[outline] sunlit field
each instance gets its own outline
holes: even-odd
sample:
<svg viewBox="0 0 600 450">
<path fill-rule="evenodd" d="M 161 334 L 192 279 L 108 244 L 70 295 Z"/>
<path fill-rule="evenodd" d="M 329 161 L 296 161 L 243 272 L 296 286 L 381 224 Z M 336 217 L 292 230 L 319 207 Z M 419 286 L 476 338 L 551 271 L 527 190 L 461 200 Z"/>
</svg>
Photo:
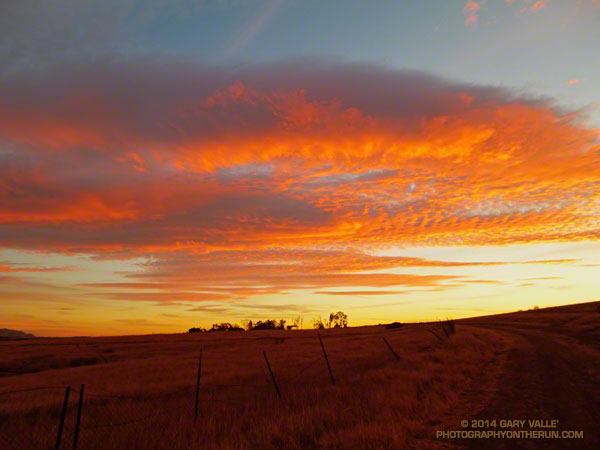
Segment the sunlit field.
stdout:
<svg viewBox="0 0 600 450">
<path fill-rule="evenodd" d="M 45 339 L 0 343 L 2 354 L 0 392 L 22 390 L 0 396 L 0 441 L 6 449 L 54 448 L 66 386 L 72 386 L 60 448 L 72 448 L 80 385 L 85 384 L 78 448 L 122 449 L 127 448 L 163 449 L 252 448 L 387 448 L 436 446 L 432 431 L 457 414 L 466 414 L 464 398 L 491 392 L 507 348 L 507 343 L 497 332 L 458 325 L 456 333 L 447 338 L 439 322 L 386 329 L 385 325 L 320 331 L 330 362 L 335 385 L 331 381 L 316 330 L 229 332 L 94 338 Z M 200 349 L 203 350 L 197 419 L 194 423 L 196 386 Z M 281 393 L 278 397 L 263 355 L 264 349 Z M 398 355 L 398 361 L 383 340 L 384 336 Z M 26 391 L 42 386 L 49 389 Z"/>
</svg>

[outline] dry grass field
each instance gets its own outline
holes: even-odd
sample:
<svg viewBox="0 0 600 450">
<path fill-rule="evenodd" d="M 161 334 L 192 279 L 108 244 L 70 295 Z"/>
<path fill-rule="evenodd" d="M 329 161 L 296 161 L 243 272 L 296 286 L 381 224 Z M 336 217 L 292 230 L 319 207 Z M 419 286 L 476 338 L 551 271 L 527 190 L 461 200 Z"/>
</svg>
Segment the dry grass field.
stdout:
<svg viewBox="0 0 600 450">
<path fill-rule="evenodd" d="M 392 330 L 381 326 L 325 330 L 320 331 L 336 382 L 333 386 L 315 330 L 234 332 L 92 338 L 39 339 L 0 343 L 0 448 L 5 449 L 54 449 L 66 386 L 72 386 L 60 448 L 72 448 L 80 385 L 85 383 L 79 449 L 332 449 L 453 448 L 465 443 L 434 438 L 436 429 L 459 429 L 460 419 L 490 414 L 512 414 L 511 410 L 502 411 L 502 403 L 511 404 L 503 377 L 516 377 L 515 356 L 528 351 L 525 340 L 543 345 L 544 336 L 558 336 L 566 346 L 590 358 L 597 357 L 600 315 L 598 303 L 457 321 L 455 334 L 446 339 L 439 324 L 415 324 Z M 198 362 L 201 347 L 203 351 L 197 422 L 194 417 Z M 282 395 L 278 398 L 261 351 L 265 350 Z M 597 366 L 583 367 L 590 380 L 597 376 Z M 397 361 L 381 338 L 385 337 L 399 356 Z M 525 338 L 535 332 L 541 341 Z M 575 423 L 568 429 L 578 429 L 586 424 Z M 523 418 L 536 418 L 542 411 Z"/>
</svg>

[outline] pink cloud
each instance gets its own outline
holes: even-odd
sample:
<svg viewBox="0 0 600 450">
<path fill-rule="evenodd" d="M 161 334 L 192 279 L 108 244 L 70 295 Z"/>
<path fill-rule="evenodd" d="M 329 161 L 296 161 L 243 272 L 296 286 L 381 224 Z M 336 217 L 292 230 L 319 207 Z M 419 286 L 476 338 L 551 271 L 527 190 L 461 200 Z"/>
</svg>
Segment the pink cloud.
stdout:
<svg viewBox="0 0 600 450">
<path fill-rule="evenodd" d="M 475 13 L 480 10 L 480 4 L 474 1 L 469 0 L 466 3 L 463 10 L 466 13 Z"/>
<path fill-rule="evenodd" d="M 478 13 L 480 9 L 480 4 L 474 1 L 468 0 L 465 5 L 463 9 L 463 13 L 467 16 L 464 21 L 464 25 L 468 26 L 477 22 L 478 20 Z"/>
<path fill-rule="evenodd" d="M 468 26 L 469 25 L 476 23 L 478 20 L 478 16 L 476 15 L 470 15 L 465 19 L 464 24 Z"/>
<path fill-rule="evenodd" d="M 549 0 L 522 0 L 522 5 L 523 5 L 520 9 L 520 13 L 529 12 L 537 12 L 542 10 L 546 8 L 549 4 Z M 600 0 L 581 0 L 571 3 L 578 5 L 578 6 L 582 3 L 587 3 L 600 4 Z M 506 0 L 507 5 L 517 4 L 516 0 Z"/>
<path fill-rule="evenodd" d="M 531 6 L 530 10 L 534 12 L 543 9 L 547 6 L 547 0 L 538 0 Z"/>
</svg>

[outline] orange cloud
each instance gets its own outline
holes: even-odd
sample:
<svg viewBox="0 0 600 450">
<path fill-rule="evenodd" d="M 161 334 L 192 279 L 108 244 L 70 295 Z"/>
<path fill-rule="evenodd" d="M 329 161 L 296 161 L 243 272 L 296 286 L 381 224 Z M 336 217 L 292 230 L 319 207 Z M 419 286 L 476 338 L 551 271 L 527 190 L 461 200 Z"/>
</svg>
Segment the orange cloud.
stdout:
<svg viewBox="0 0 600 450">
<path fill-rule="evenodd" d="M 553 280 L 562 279 L 562 277 L 537 277 L 535 278 L 526 278 L 522 280 L 526 281 L 530 281 L 547 280 Z"/>
<path fill-rule="evenodd" d="M 168 305 L 179 304 L 189 302 L 221 301 L 231 298 L 230 296 L 216 293 L 196 292 L 183 292 L 174 291 L 170 292 L 112 292 L 106 293 L 102 292 L 93 294 L 95 297 L 113 300 L 139 301 L 148 302 L 152 302 L 161 305 Z"/>
<path fill-rule="evenodd" d="M 542 10 L 546 8 L 549 4 L 549 0 L 523 0 L 523 6 L 520 11 L 523 12 L 537 12 Z M 507 5 L 512 5 L 516 0 L 506 0 Z M 591 0 L 591 3 L 600 4 L 600 0 Z M 582 2 L 581 0 L 575 3 L 578 7 Z"/>
<path fill-rule="evenodd" d="M 88 288 L 87 295 L 104 299 L 144 301 L 165 305 L 189 302 L 204 302 L 218 299 L 236 301 L 255 296 L 282 294 L 297 290 L 358 287 L 384 288 L 394 286 L 405 287 L 407 291 L 379 291 L 373 290 L 327 291 L 319 290 L 315 292 L 330 295 L 367 295 L 405 293 L 410 289 L 433 289 L 443 290 L 474 283 L 499 284 L 494 280 L 468 279 L 462 276 L 427 276 L 381 272 L 386 270 L 410 267 L 439 267 L 450 268 L 520 264 L 559 264 L 572 262 L 576 260 L 552 260 L 513 262 L 462 262 L 429 260 L 420 258 L 380 256 L 354 251 L 295 249 L 272 249 L 259 251 L 221 251 L 209 253 L 181 252 L 172 252 L 151 263 L 140 264 L 140 270 L 123 275 L 130 281 L 125 282 L 93 283 L 79 284 L 79 288 Z"/>
<path fill-rule="evenodd" d="M 568 81 L 568 85 L 573 85 L 578 83 L 581 81 L 578 79 L 572 79 Z"/>
<path fill-rule="evenodd" d="M 465 18 L 464 23 L 466 26 L 471 25 L 477 22 L 478 20 L 478 16 L 475 14 L 470 14 Z"/>
<path fill-rule="evenodd" d="M 538 11 L 545 8 L 547 5 L 548 0 L 537 0 L 531 5 L 530 10 L 534 12 Z"/>
<path fill-rule="evenodd" d="M 468 0 L 465 4 L 464 9 L 463 7 L 463 12 L 466 16 L 464 23 L 466 26 L 476 23 L 478 20 L 478 13 L 480 9 L 480 5 L 477 1 Z"/>
<path fill-rule="evenodd" d="M 404 72 L 376 66 L 315 63 L 226 70 L 188 65 L 162 68 L 151 63 L 113 62 L 93 72 L 95 79 L 64 80 L 55 73 L 7 76 L 0 89 L 0 118 L 0 138 L 7 143 L 0 151 L 0 248 L 91 254 L 104 259 L 150 256 L 157 262 L 144 267 L 126 286 L 87 286 L 91 293 L 134 299 L 166 303 L 174 292 L 183 301 L 200 301 L 210 293 L 236 298 L 295 289 L 323 289 L 331 287 L 448 287 L 447 280 L 368 272 L 404 267 L 454 267 L 504 263 L 468 263 L 371 256 L 382 249 L 401 245 L 491 245 L 600 238 L 597 218 L 600 209 L 598 131 L 584 126 L 584 112 L 559 109 L 550 101 L 526 97 L 504 89 L 456 83 L 418 72 Z M 42 96 L 47 100 L 43 105 L 26 99 Z"/>
<path fill-rule="evenodd" d="M 317 291 L 313 294 L 333 295 L 350 296 L 373 295 L 392 295 L 403 294 L 407 291 L 386 291 L 381 290 L 377 291 Z"/>
</svg>

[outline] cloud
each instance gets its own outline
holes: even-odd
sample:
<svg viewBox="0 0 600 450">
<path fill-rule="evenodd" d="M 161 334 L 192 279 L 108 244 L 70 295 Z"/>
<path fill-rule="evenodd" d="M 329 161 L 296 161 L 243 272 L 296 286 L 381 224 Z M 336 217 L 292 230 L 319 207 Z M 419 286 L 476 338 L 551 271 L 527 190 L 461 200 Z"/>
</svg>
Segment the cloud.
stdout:
<svg viewBox="0 0 600 450">
<path fill-rule="evenodd" d="M 385 291 L 379 290 L 381 291 L 317 291 L 313 294 L 332 295 L 352 296 L 373 295 L 396 295 L 408 293 L 405 291 Z"/>
<path fill-rule="evenodd" d="M 571 79 L 568 81 L 568 85 L 573 85 L 578 83 L 581 81 L 578 79 Z"/>
<path fill-rule="evenodd" d="M 471 279 L 473 280 L 461 280 L 460 283 L 461 284 L 504 284 L 500 281 L 496 280 L 494 280 L 493 280 Z"/>
<path fill-rule="evenodd" d="M 87 69 L 79 63 L 36 75 L 29 73 L 5 78 L 1 91 L 0 112 L 10 119 L 0 126 L 1 137 L 14 152 L 3 152 L 0 183 L 0 245 L 7 247 L 92 253 L 151 252 L 189 248 L 205 251 L 221 248 L 286 247 L 300 243 L 340 245 L 349 239 L 368 244 L 418 243 L 441 244 L 480 244 L 593 238 L 599 234 L 593 217 L 597 208 L 597 131 L 583 127 L 584 111 L 564 112 L 549 99 L 527 98 L 505 89 L 449 82 L 427 74 L 391 70 L 375 66 L 317 63 L 309 65 L 294 63 L 220 70 L 175 63 L 167 71 L 162 63 L 140 60 L 95 62 Z"/>
<path fill-rule="evenodd" d="M 36 272 L 40 273 L 49 272 L 58 272 L 73 271 L 78 269 L 74 267 L 28 267 L 24 265 L 16 265 L 16 264 L 3 261 L 0 261 L 0 273 L 30 272 Z"/>
<path fill-rule="evenodd" d="M 147 262 L 138 264 L 138 270 L 121 274 L 128 282 L 84 283 L 76 287 L 88 290 L 85 295 L 103 299 L 153 302 L 159 305 L 169 305 L 201 302 L 226 301 L 239 306 L 253 307 L 242 301 L 252 297 L 287 294 L 292 292 L 313 290 L 314 294 L 335 295 L 386 295 L 407 293 L 413 290 L 443 290 L 471 284 L 499 284 L 496 280 L 469 279 L 459 275 L 419 275 L 396 273 L 403 268 L 456 268 L 489 266 L 513 264 L 561 264 L 578 260 L 557 260 L 502 262 L 473 262 L 443 261 L 397 256 L 379 256 L 357 251 L 344 250 L 288 249 L 281 248 L 265 250 L 235 250 L 200 253 L 189 251 L 173 251 Z M 383 290 L 395 286 L 401 287 L 406 290 Z M 329 288 L 347 288 L 343 291 L 325 290 Z"/>
<path fill-rule="evenodd" d="M 477 22 L 478 20 L 478 15 L 476 14 L 470 14 L 465 18 L 464 23 L 466 26 L 471 25 Z"/>
<path fill-rule="evenodd" d="M 531 12 L 535 13 L 545 9 L 550 4 L 549 0 L 522 0 L 522 6 L 519 12 Z M 573 3 L 578 7 L 583 2 L 594 4 L 600 4 L 599 0 L 581 0 Z M 516 0 L 506 0 L 507 5 L 512 5 L 513 3 L 517 3 Z"/>
<path fill-rule="evenodd" d="M 462 267 L 471 263 L 457 263 L 425 260 L 416 258 L 373 256 L 356 252 L 340 251 L 279 249 L 264 251 L 223 251 L 206 254 L 199 254 L 187 251 L 172 252 L 156 260 L 139 264 L 139 270 L 122 275 L 132 281 L 115 283 L 84 283 L 77 287 L 88 290 L 85 295 L 93 298 L 150 302 L 163 306 L 201 302 L 228 301 L 247 308 L 256 307 L 239 301 L 249 298 L 276 294 L 280 295 L 297 290 L 309 290 L 342 287 L 360 287 L 381 288 L 396 286 L 419 289 L 436 287 L 449 288 L 460 285 L 462 277 L 445 275 L 419 275 L 376 272 L 380 270 L 399 267 L 420 266 Z M 193 311 L 211 310 L 212 306 L 202 306 Z M 376 292 L 360 290 L 355 292 Z"/>
<path fill-rule="evenodd" d="M 538 11 L 547 7 L 548 0 L 537 0 L 531 5 L 530 10 L 534 12 Z"/>
<path fill-rule="evenodd" d="M 415 245 L 493 245 L 600 238 L 598 131 L 585 126 L 586 110 L 567 110 L 550 98 L 533 97 L 504 88 L 455 82 L 422 72 L 396 70 L 378 65 L 302 60 L 230 67 L 204 66 L 187 61 L 164 58 L 112 58 L 79 60 L 22 72 L 0 68 L 0 161 L 0 247 L 45 252 L 82 253 L 105 259 L 142 257 L 147 259 L 138 272 L 122 275 L 127 281 L 81 286 L 90 296 L 165 304 L 240 299 L 301 289 L 321 292 L 339 288 L 360 291 L 396 286 L 406 289 L 448 289 L 465 279 L 461 277 L 423 276 L 381 272 L 404 267 L 463 267 L 508 264 L 504 262 L 437 261 L 399 256 L 376 256 L 385 248 Z M 573 260 L 525 261 L 525 263 L 569 263 Z M 4 264 L 10 271 L 23 266 Z"/>
<path fill-rule="evenodd" d="M 272 311 L 292 311 L 306 313 L 312 312 L 314 310 L 305 305 L 291 304 L 240 304 L 236 305 L 242 308 L 251 309 L 265 310 Z"/>
<path fill-rule="evenodd" d="M 472 25 L 478 21 L 478 13 L 481 7 L 479 3 L 475 1 L 469 0 L 465 4 L 464 9 L 463 7 L 463 12 L 466 16 L 464 23 L 466 25 Z"/>
<path fill-rule="evenodd" d="M 532 281 L 549 280 L 553 280 L 562 279 L 562 277 L 536 277 L 534 278 L 526 278 L 522 280 L 525 281 Z"/>
<path fill-rule="evenodd" d="M 188 312 L 195 312 L 216 313 L 220 313 L 218 314 L 227 313 L 231 313 L 232 309 L 228 307 L 225 307 L 217 305 L 201 305 L 188 309 L 185 310 Z"/>
<path fill-rule="evenodd" d="M 14 283 L 15 279 L 15 277 L 9 276 L 0 275 L 0 284 L 3 284 Z"/>
<path fill-rule="evenodd" d="M 574 263 L 579 261 L 581 260 L 575 259 L 556 259 L 554 260 L 536 260 L 521 262 L 524 264 L 569 264 Z"/>
<path fill-rule="evenodd" d="M 200 302 L 220 300 L 227 300 L 231 296 L 216 293 L 192 292 L 182 292 L 173 291 L 169 292 L 110 292 L 106 293 L 104 292 L 94 293 L 93 296 L 97 298 L 125 301 L 134 301 L 151 302 L 156 304 L 165 306 L 177 304 L 181 304 L 185 302 Z"/>
</svg>

